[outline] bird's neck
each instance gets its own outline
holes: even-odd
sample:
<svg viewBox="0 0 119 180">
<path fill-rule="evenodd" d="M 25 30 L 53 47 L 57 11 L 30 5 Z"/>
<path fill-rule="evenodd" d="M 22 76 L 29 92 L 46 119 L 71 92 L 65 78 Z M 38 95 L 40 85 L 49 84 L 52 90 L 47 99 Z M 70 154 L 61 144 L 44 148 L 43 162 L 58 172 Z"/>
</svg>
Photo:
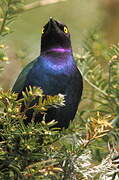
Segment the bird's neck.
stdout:
<svg viewBox="0 0 119 180">
<path fill-rule="evenodd" d="M 72 54 L 72 49 L 61 48 L 57 47 L 59 48 L 52 48 L 47 50 L 43 52 L 42 51 L 40 56 L 42 57 L 46 57 L 44 58 L 48 60 L 46 61 L 49 61 L 53 63 L 54 64 L 58 64 L 56 65 L 61 64 L 67 63 L 71 61 L 72 61 L 73 57 L 72 59 L 73 55 Z"/>
<path fill-rule="evenodd" d="M 73 58 L 72 51 L 71 49 L 57 48 L 53 48 L 51 49 L 50 49 L 42 53 L 41 52 L 40 58 L 41 56 L 40 60 L 43 65 L 44 66 L 48 68 L 46 69 L 48 69 L 59 72 L 63 72 L 68 73 L 69 70 L 73 71 L 74 70 L 76 66 L 75 67 L 75 62 Z"/>
</svg>

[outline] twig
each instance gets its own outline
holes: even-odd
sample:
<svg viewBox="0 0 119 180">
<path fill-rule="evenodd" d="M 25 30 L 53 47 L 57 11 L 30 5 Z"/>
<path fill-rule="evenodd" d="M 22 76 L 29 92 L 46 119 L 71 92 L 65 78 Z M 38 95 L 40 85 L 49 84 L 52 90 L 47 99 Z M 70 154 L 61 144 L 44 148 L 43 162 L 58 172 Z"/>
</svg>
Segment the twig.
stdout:
<svg viewBox="0 0 119 180">
<path fill-rule="evenodd" d="M 112 180 L 114 180 L 116 176 L 116 173 L 114 173 L 112 177 Z"/>
<path fill-rule="evenodd" d="M 96 86 L 87 79 L 85 75 L 84 77 L 83 77 L 86 82 L 91 86 L 106 96 L 108 96 L 108 94 Z"/>
</svg>

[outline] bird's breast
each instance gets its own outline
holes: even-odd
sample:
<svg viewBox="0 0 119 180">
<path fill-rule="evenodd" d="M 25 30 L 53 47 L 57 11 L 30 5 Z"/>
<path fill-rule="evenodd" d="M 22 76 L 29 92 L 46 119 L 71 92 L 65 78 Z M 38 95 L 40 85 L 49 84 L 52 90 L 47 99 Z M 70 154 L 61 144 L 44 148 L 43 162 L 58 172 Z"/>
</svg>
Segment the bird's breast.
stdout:
<svg viewBox="0 0 119 180">
<path fill-rule="evenodd" d="M 65 90 L 70 81 L 71 76 L 72 77 L 75 70 L 75 65 L 73 61 L 63 60 L 57 61 L 57 62 L 53 60 L 46 58 L 44 59 L 40 59 L 35 65 L 32 69 L 30 73 L 29 74 L 28 79 L 29 85 L 34 86 L 41 87 L 45 93 L 46 94 L 54 95 L 60 93 L 61 93 L 65 94 Z"/>
</svg>

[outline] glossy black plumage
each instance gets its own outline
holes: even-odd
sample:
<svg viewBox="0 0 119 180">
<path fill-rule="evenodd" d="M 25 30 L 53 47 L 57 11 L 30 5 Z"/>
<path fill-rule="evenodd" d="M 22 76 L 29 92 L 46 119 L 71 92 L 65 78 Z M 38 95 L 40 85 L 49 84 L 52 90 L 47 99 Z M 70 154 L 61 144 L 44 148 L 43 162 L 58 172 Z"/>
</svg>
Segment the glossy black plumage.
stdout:
<svg viewBox="0 0 119 180">
<path fill-rule="evenodd" d="M 46 117 L 46 122 L 53 120 L 58 121 L 57 127 L 63 127 L 67 128 L 69 124 L 70 120 L 73 120 L 77 110 L 81 97 L 83 88 L 83 84 L 82 77 L 77 67 L 72 54 L 72 49 L 71 45 L 70 36 L 68 29 L 65 25 L 57 21 L 50 18 L 49 22 L 44 26 L 41 39 L 41 51 L 40 56 L 26 66 L 20 74 L 13 87 L 13 91 L 19 93 L 18 99 L 22 97 L 22 91 L 25 91 L 25 88 L 30 86 L 41 87 L 46 95 L 56 95 L 60 93 L 65 95 L 65 107 L 53 108 L 48 109 Z M 33 110 L 29 110 L 26 115 L 27 115 L 27 122 L 30 122 L 32 116 Z M 42 116 L 40 113 L 35 116 L 35 121 L 38 122 L 42 120 Z"/>
</svg>

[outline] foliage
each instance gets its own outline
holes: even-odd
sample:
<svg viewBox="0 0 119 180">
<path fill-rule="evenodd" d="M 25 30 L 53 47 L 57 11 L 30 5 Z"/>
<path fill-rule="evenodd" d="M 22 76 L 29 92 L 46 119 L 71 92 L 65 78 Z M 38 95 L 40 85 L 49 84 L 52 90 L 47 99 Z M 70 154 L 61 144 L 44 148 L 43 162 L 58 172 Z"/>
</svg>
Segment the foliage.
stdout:
<svg viewBox="0 0 119 180">
<path fill-rule="evenodd" d="M 105 51 L 103 58 L 103 64 L 99 63 L 97 63 L 97 57 L 93 52 L 91 47 L 91 40 L 90 42 L 89 40 L 90 44 L 88 47 L 89 48 L 85 48 L 86 50 L 85 54 L 82 56 L 76 54 L 76 58 L 80 60 L 79 62 L 79 66 L 82 72 L 84 78 L 87 83 L 96 90 L 95 97 L 97 104 L 98 111 L 103 112 L 109 114 L 113 114 L 114 116 L 118 116 L 119 112 L 119 93 L 118 89 L 119 85 L 118 78 L 119 80 L 119 44 L 113 46 L 109 48 L 104 48 L 104 45 L 103 48 L 103 52 Z M 106 72 L 104 69 L 104 62 L 108 63 L 108 66 L 106 66 Z M 98 52 L 98 57 L 99 59 L 103 57 L 99 55 L 101 54 L 102 56 L 102 51 L 99 53 Z M 95 45 L 97 46 L 97 52 L 99 46 Z M 93 40 L 92 43 L 93 44 L 94 44 Z M 96 35 L 94 34 L 93 34 L 94 36 Z M 93 38 L 91 37 L 90 37 L 91 39 Z"/>
<path fill-rule="evenodd" d="M 4 111 L 1 111 L 0 115 L 1 115 L 0 123 L 1 129 L 0 134 L 1 140 L 0 147 L 1 151 L 0 156 L 0 164 L 1 175 L 2 179 L 12 179 L 16 177 L 23 178 L 23 177 L 27 179 L 27 176 L 31 176 L 28 174 L 33 173 L 35 177 L 39 171 L 47 164 L 53 165 L 56 164 L 55 160 L 46 159 L 47 156 L 45 152 L 49 150 L 45 148 L 50 145 L 54 142 L 61 136 L 55 129 L 55 131 L 48 129 L 56 122 L 50 122 L 46 124 L 45 121 L 35 125 L 33 118 L 31 123 L 27 126 L 25 126 L 24 121 L 25 117 L 25 113 L 20 111 L 23 101 L 27 102 L 26 107 L 39 93 L 39 102 L 37 108 L 45 115 L 46 108 L 52 105 L 56 107 L 59 106 L 64 106 L 64 99 L 62 95 L 52 97 L 48 96 L 47 101 L 43 101 L 44 96 L 41 89 L 33 88 L 33 91 L 30 87 L 30 91 L 25 94 L 22 100 L 16 101 L 17 95 L 10 91 L 6 92 L 1 91 L 1 107 L 4 108 Z M 35 105 L 33 108 L 36 109 Z M 44 157 L 41 155 L 45 155 Z M 32 170 L 37 169 L 34 171 Z M 28 109 L 28 107 L 25 108 Z M 44 147 L 44 149 L 41 148 Z M 55 166 L 54 169 L 55 172 Z"/>
<path fill-rule="evenodd" d="M 4 62 L 8 61 L 8 58 L 6 52 L 7 46 L 6 46 L 4 41 L 6 36 L 12 32 L 10 25 L 14 22 L 15 16 L 16 18 L 15 11 L 17 11 L 23 4 L 23 0 L 3 0 L 1 1 L 0 2 L 0 59 L 1 63 Z M 0 66 L 0 70 L 2 70 L 2 66 Z"/>
<path fill-rule="evenodd" d="M 9 25 L 12 23 L 15 17 L 14 14 L 17 9 L 19 9 L 23 2 L 23 0 L 2 0 L 4 1 L 0 1 L 0 36 L 4 36 L 8 34 L 10 31 Z"/>
<path fill-rule="evenodd" d="M 86 122 L 85 117 L 89 116 L 90 114 L 91 118 L 90 120 L 87 121 L 91 122 L 91 119 L 95 117 L 95 113 L 100 113 L 105 121 L 107 118 L 113 128 L 110 132 L 106 132 L 106 136 L 100 140 L 96 140 L 95 148 L 94 146 L 90 147 L 92 150 L 94 154 L 93 155 L 96 159 L 101 160 L 105 157 L 106 148 L 107 147 L 109 142 L 114 148 L 118 150 L 119 140 L 118 141 L 119 135 L 119 85 L 118 81 L 119 77 L 119 44 L 115 45 L 112 45 L 112 46 L 108 48 L 105 42 L 102 40 L 104 37 L 102 38 L 101 30 L 95 32 L 95 31 L 88 36 L 84 43 L 84 50 L 82 54 L 83 55 L 75 54 L 76 59 L 84 78 L 85 82 L 90 86 L 89 90 L 93 91 L 93 99 L 90 99 L 93 101 L 94 105 L 94 109 L 85 109 L 87 110 L 81 112 L 82 125 Z M 102 126 L 104 122 L 100 122 L 100 117 L 99 120 L 96 116 L 95 121 L 95 123 L 101 123 Z M 89 137 L 92 132 L 95 128 L 89 128 Z M 90 96 L 86 97 L 85 98 L 85 102 L 89 100 Z M 119 179 L 118 178 L 115 173 L 115 178 Z M 95 131 L 98 133 L 99 129 Z M 106 175 L 104 179 L 107 179 Z M 101 147 L 103 143 L 103 147 L 99 148 Z M 87 114 L 87 116 L 84 115 Z M 109 64 L 107 65 L 104 64 Z"/>
<path fill-rule="evenodd" d="M 94 160 L 92 159 L 92 155 L 91 148 L 94 148 L 94 145 L 97 140 L 113 129 L 110 123 L 107 121 L 108 117 L 103 117 L 98 113 L 95 118 L 90 117 L 86 126 L 85 130 L 78 127 L 71 127 L 67 130 L 60 131 L 57 129 L 50 128 L 57 122 L 52 121 L 46 124 L 45 121 L 45 117 L 46 109 L 52 106 L 64 106 L 64 99 L 61 95 L 52 97 L 48 95 L 47 101 L 43 101 L 44 95 L 41 89 L 37 88 L 30 89 L 30 92 L 24 93 L 24 98 L 16 102 L 17 94 L 10 92 L 12 91 L 4 92 L 2 89 L 0 93 L 1 94 L 0 98 L 1 102 L 0 123 L 1 128 L 0 133 L 0 150 L 0 175 L 1 179 L 64 179 L 89 179 L 97 177 L 101 178 L 112 175 L 117 172 L 117 168 L 118 164 L 114 164 L 109 155 L 99 164 L 93 165 Z M 26 126 L 24 123 L 25 116 L 24 112 L 20 112 L 21 106 L 23 101 L 26 102 L 26 106 L 35 98 L 39 95 L 39 102 L 37 106 L 31 107 L 38 110 L 44 114 L 44 120 L 40 123 L 34 123 L 34 119 Z M 108 165 L 105 168 L 105 163 Z M 91 168 L 92 164 L 94 168 Z M 1 109 L 4 108 L 4 111 Z"/>
<path fill-rule="evenodd" d="M 28 179 L 33 180 L 39 179 L 40 180 L 93 180 L 97 179 L 101 180 L 105 179 L 112 180 L 117 180 L 119 177 L 119 131 L 118 127 L 119 115 L 119 81 L 118 83 L 119 75 L 119 44 L 111 46 L 109 49 L 103 39 L 103 35 L 100 28 L 90 32 L 84 43 L 84 49 L 82 54 L 75 54 L 76 59 L 86 83 L 91 87 L 91 91 L 93 91 L 93 99 L 91 98 L 94 104 L 94 109 L 88 108 L 79 112 L 75 120 L 68 129 L 62 131 L 57 128 L 52 128 L 57 122 L 53 121 L 48 123 L 45 122 L 45 116 L 47 112 L 47 109 L 53 106 L 57 108 L 60 106 L 65 106 L 65 95 L 60 94 L 56 96 L 45 96 L 40 88 L 33 88 L 29 87 L 23 94 L 23 98 L 17 101 L 17 95 L 9 90 L 6 92 L 1 89 L 0 92 L 0 179 L 3 180 L 7 179 L 24 180 Z M 0 2 L 0 60 L 4 61 L 8 60 L 5 50 L 6 50 L 6 46 L 2 43 L 4 39 L 11 32 L 11 24 L 14 20 L 16 13 L 21 11 L 19 10 L 23 8 L 23 0 L 4 0 Z M 39 123 L 34 123 L 34 113 L 31 122 L 27 126 L 23 123 L 26 118 L 25 113 L 29 108 L 33 108 L 35 113 L 39 112 L 43 114 L 43 121 Z M 39 97 L 38 104 L 31 107 L 28 106 L 38 95 Z M 25 105 L 25 111 L 21 113 L 21 108 L 23 101 Z M 90 97 L 88 96 L 83 100 L 88 101 Z M 108 64 L 105 69 L 104 68 L 104 64 Z"/>
</svg>

